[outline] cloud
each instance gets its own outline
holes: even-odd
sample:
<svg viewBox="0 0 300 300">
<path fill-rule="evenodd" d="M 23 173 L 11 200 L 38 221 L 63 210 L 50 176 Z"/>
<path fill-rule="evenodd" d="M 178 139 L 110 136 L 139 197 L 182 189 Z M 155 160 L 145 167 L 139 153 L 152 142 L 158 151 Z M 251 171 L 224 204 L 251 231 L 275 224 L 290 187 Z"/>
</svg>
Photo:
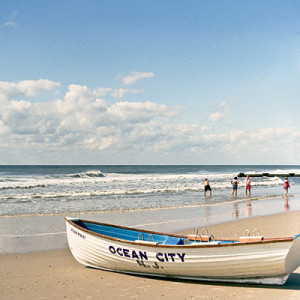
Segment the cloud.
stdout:
<svg viewBox="0 0 300 300">
<path fill-rule="evenodd" d="M 215 122 L 216 121 L 228 118 L 228 108 L 229 110 L 227 103 L 223 101 L 224 102 L 219 103 L 216 110 L 217 110 L 216 112 L 212 113 L 208 116 L 208 120 Z"/>
<path fill-rule="evenodd" d="M 140 94 L 144 92 L 144 90 L 138 89 L 127 89 L 121 88 L 119 89 L 115 89 L 111 94 L 112 97 L 115 98 L 120 99 L 124 97 L 125 95 L 129 93 L 134 94 Z"/>
<path fill-rule="evenodd" d="M 212 121 L 216 121 L 221 120 L 227 117 L 227 114 L 224 112 L 217 112 L 210 114 L 208 117 L 208 119 Z"/>
<path fill-rule="evenodd" d="M 58 84 L 54 82 L 42 80 L 37 81 L 26 81 L 18 83 L 1 82 L 0 87 L 0 93 L 4 94 L 8 101 L 4 110 L 0 111 L 1 127 L 1 132 L 6 134 L 20 143 L 21 139 L 24 147 L 35 144 L 45 148 L 64 147 L 78 147 L 103 150 L 113 146 L 118 147 L 126 145 L 128 146 L 131 139 L 127 140 L 136 127 L 141 126 L 155 120 L 169 119 L 178 113 L 178 109 L 169 107 L 151 102 L 118 102 L 110 104 L 100 97 L 112 91 L 104 88 L 90 89 L 86 86 L 71 84 L 68 89 L 63 98 L 41 103 L 37 102 L 33 103 L 25 100 L 17 101 L 12 99 L 17 95 L 32 95 L 57 86 Z"/>
<path fill-rule="evenodd" d="M 18 25 L 15 21 L 15 20 L 17 17 L 19 13 L 19 12 L 20 11 L 16 10 L 14 11 L 13 11 L 10 15 L 8 19 L 8 21 L 6 21 L 3 25 L 3 26 L 10 27 L 17 27 Z"/>
<path fill-rule="evenodd" d="M 293 151 L 289 148 L 300 149 L 300 131 L 295 127 L 262 128 L 257 130 L 231 130 L 220 133 L 214 131 L 215 129 L 202 124 L 183 124 L 175 121 L 181 112 L 181 108 L 159 104 L 151 101 L 143 102 L 117 101 L 113 103 L 106 100 L 115 90 L 107 87 L 91 89 L 84 85 L 70 84 L 61 98 L 42 102 L 25 100 L 16 100 L 15 96 L 26 95 L 36 95 L 60 85 L 56 82 L 42 79 L 37 81 L 9 82 L 0 82 L 0 96 L 6 101 L 0 110 L 1 163 L 5 163 L 2 149 L 6 149 L 6 153 L 14 153 L 15 149 L 21 148 L 31 153 L 49 153 L 54 152 L 66 158 L 75 153 L 82 153 L 83 160 L 79 163 L 84 163 L 91 152 L 104 158 L 120 157 L 125 162 L 128 157 L 160 157 L 160 163 L 166 163 L 168 158 L 182 156 L 187 164 L 192 157 L 196 163 L 272 163 L 269 158 L 285 157 Z M 217 109 L 227 109 L 226 103 L 220 103 Z"/>
<path fill-rule="evenodd" d="M 12 27 L 16 27 L 19 25 L 15 22 L 12 21 L 8 21 L 4 23 L 4 26 Z"/>
<path fill-rule="evenodd" d="M 154 75 L 154 73 L 150 72 L 137 72 L 133 71 L 129 73 L 130 74 L 124 77 L 121 77 L 122 86 L 125 86 L 130 85 L 136 82 L 136 81 L 148 78 L 152 78 Z"/>
<path fill-rule="evenodd" d="M 60 86 L 60 83 L 59 83 L 45 79 L 41 79 L 36 81 L 32 80 L 26 80 L 18 82 L 12 82 L 0 81 L 0 100 L 5 98 L 6 99 L 10 99 L 14 97 L 21 96 L 33 96 L 38 94 L 44 91 L 47 91 L 59 86 Z"/>
</svg>

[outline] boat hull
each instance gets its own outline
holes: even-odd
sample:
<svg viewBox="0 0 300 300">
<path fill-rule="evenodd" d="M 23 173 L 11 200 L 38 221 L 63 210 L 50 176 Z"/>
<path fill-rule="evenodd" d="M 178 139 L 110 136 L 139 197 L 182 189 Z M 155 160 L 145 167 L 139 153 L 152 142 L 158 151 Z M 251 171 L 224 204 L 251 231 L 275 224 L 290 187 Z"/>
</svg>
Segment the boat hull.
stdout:
<svg viewBox="0 0 300 300">
<path fill-rule="evenodd" d="M 70 250 L 77 261 L 86 266 L 111 271 L 141 275 L 196 280 L 202 280 L 281 285 L 285 283 L 290 273 L 300 265 L 299 256 L 294 254 L 300 252 L 300 238 L 268 242 L 248 243 L 240 243 L 208 246 L 192 245 L 174 246 L 151 243 L 131 242 L 104 237 L 79 227 L 67 220 L 67 233 Z"/>
</svg>

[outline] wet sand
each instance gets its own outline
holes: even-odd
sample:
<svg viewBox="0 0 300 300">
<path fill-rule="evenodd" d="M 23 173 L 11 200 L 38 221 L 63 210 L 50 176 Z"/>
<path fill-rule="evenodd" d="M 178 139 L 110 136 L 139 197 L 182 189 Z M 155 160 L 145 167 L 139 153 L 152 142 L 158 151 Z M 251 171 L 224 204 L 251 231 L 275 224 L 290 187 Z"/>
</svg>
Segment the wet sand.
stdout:
<svg viewBox="0 0 300 300">
<path fill-rule="evenodd" d="M 157 209 L 147 209 L 132 211 L 108 212 L 62 214 L 54 215 L 4 216 L 0 217 L 0 254 L 26 253 L 62 249 L 67 248 L 66 230 L 64 216 L 85 219 L 114 224 L 169 233 L 178 232 L 179 230 L 188 229 L 194 227 L 206 227 L 235 220 L 247 219 L 259 216 L 271 215 L 281 213 L 287 211 L 300 211 L 300 196 L 294 196 L 285 198 L 280 195 L 275 198 L 269 198 L 260 197 L 249 199 L 234 199 L 224 203 L 206 204 L 197 206 Z M 240 227 L 242 231 L 247 228 L 244 225 Z"/>
<path fill-rule="evenodd" d="M 0 299 L 7 299 L 137 299 L 150 300 L 157 299 L 265 299 L 300 299 L 300 267 L 293 273 L 285 286 L 271 286 L 185 281 L 179 281 L 158 279 L 127 275 L 86 268 L 75 261 L 68 249 L 22 254 L 6 254 L 0 255 Z M 245 229 L 253 230 L 257 228 L 266 237 L 279 236 L 290 236 L 300 232 L 300 211 L 292 211 L 279 214 L 249 218 L 207 227 L 210 233 L 217 237 L 240 236 Z M 183 231 L 189 234 L 192 229 Z"/>
</svg>

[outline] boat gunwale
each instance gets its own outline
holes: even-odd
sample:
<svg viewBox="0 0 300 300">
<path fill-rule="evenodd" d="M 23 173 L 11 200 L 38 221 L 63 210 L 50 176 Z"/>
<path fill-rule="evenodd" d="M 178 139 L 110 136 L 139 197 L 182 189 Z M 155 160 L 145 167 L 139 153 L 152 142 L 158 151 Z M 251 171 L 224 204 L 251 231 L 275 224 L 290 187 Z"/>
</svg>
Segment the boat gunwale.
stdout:
<svg viewBox="0 0 300 300">
<path fill-rule="evenodd" d="M 107 226 L 115 228 L 128 230 L 138 232 L 168 236 L 182 238 L 187 238 L 187 235 L 181 235 L 169 233 L 165 233 L 148 230 L 138 229 L 130 227 L 99 222 L 75 218 L 70 218 L 65 217 L 66 222 L 67 222 L 76 228 L 94 236 L 100 237 L 106 239 L 118 242 L 148 247 L 152 247 L 157 248 L 157 247 L 168 248 L 204 248 L 219 247 L 236 246 L 240 246 L 260 244 L 265 244 L 283 242 L 290 242 L 294 240 L 294 237 L 288 236 L 290 237 L 270 238 L 265 238 L 260 241 L 255 241 L 241 242 L 237 239 L 226 239 L 224 238 L 216 240 L 225 241 L 232 241 L 235 243 L 229 243 L 209 245 L 199 245 L 195 244 L 193 245 L 189 244 L 183 245 L 174 245 L 145 243 L 142 240 L 141 243 L 134 241 L 130 241 L 123 239 L 112 237 L 98 233 L 82 227 L 78 225 L 73 221 L 77 220 L 83 222 L 103 226 Z"/>
</svg>

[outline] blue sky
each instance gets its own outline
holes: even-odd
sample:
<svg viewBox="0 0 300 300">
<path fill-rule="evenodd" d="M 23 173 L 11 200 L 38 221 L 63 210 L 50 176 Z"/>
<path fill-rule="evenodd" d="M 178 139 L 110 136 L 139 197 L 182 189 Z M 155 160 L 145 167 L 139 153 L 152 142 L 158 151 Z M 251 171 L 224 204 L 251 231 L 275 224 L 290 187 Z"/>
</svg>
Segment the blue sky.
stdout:
<svg viewBox="0 0 300 300">
<path fill-rule="evenodd" d="M 24 1 L 2 0 L 0 7 L 0 164 L 300 164 L 298 152 L 300 145 L 299 97 L 300 93 L 300 1 L 190 1 L 125 1 L 94 1 L 90 0 L 60 1 Z"/>
</svg>

